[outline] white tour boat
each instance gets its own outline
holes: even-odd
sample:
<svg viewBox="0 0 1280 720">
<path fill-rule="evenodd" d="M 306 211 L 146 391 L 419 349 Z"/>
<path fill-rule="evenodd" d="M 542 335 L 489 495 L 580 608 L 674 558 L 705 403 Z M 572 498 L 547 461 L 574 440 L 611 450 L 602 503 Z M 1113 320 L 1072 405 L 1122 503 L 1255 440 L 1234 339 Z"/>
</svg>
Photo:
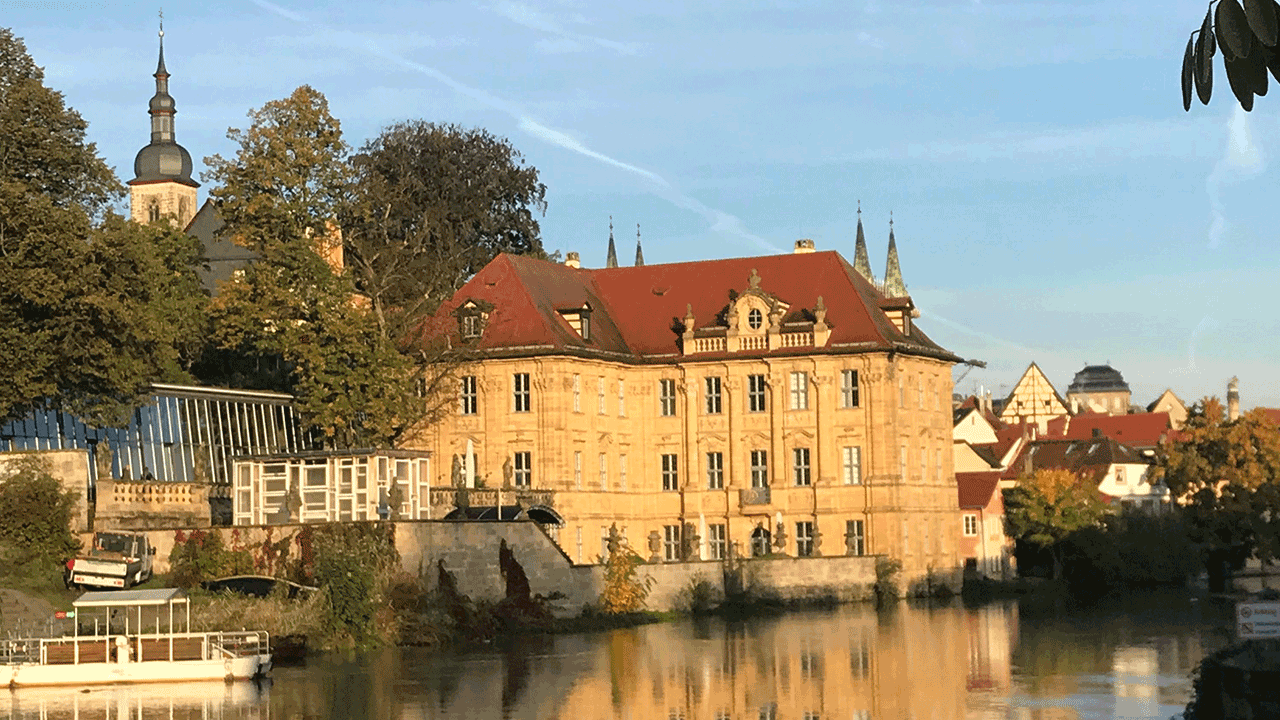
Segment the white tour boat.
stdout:
<svg viewBox="0 0 1280 720">
<path fill-rule="evenodd" d="M 246 679 L 265 675 L 272 667 L 268 633 L 261 631 L 217 632 L 190 632 L 190 606 L 186 594 L 178 588 L 85 593 L 72 604 L 75 609 L 70 636 L 39 638 L 16 638 L 0 640 L 0 683 L 15 687 Z"/>
</svg>

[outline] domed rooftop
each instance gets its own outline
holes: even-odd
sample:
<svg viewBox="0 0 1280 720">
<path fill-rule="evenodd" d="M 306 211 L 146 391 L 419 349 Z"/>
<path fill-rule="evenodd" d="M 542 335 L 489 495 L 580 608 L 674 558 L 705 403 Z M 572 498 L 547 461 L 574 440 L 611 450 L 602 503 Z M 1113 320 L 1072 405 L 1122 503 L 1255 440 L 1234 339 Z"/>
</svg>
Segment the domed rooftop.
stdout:
<svg viewBox="0 0 1280 720">
<path fill-rule="evenodd" d="M 1069 394 L 1080 393 L 1112 392 L 1129 392 L 1130 388 L 1123 378 L 1120 372 L 1108 365 L 1088 365 L 1075 374 L 1074 378 L 1067 391 Z"/>
<path fill-rule="evenodd" d="M 186 149 L 174 142 L 152 143 L 141 149 L 135 159 L 135 178 L 130 183 L 166 181 L 175 181 L 194 187 L 199 185 L 190 177 L 193 166 L 191 156 Z"/>
<path fill-rule="evenodd" d="M 169 75 L 165 67 L 163 49 L 163 30 L 161 30 L 159 61 L 154 76 L 156 80 L 156 91 L 149 103 L 149 113 L 151 117 L 151 142 L 139 151 L 135 159 L 135 177 L 129 184 L 171 181 L 194 187 L 200 186 L 190 175 L 193 167 L 190 154 L 186 149 L 176 143 L 174 129 L 175 102 L 168 92 Z"/>
</svg>

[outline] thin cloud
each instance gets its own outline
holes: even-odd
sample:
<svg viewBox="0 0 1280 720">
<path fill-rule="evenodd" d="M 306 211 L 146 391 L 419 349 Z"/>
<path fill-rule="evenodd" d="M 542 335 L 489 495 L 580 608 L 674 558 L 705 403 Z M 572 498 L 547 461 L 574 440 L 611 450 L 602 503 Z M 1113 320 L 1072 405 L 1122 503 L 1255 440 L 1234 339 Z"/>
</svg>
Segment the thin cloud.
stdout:
<svg viewBox="0 0 1280 720">
<path fill-rule="evenodd" d="M 522 131 L 542 141 L 638 176 L 646 180 L 654 193 L 677 206 L 697 213 L 709 222 L 713 231 L 742 238 L 772 252 L 781 253 L 781 249 L 767 240 L 746 230 L 739 218 L 730 214 L 707 206 L 695 198 L 681 191 L 659 174 L 615 158 L 595 150 L 564 132 L 544 125 L 528 115 L 516 104 L 479 88 L 468 85 L 433 67 L 406 58 L 354 33 L 332 36 L 343 40 L 346 45 L 436 80 L 458 93 L 505 114 L 516 120 Z M 304 25 L 314 25 L 304 17 L 266 0 L 251 0 L 259 7 Z"/>
<path fill-rule="evenodd" d="M 1206 181 L 1206 188 L 1213 217 L 1209 230 L 1208 248 L 1215 249 L 1220 246 L 1229 225 L 1226 218 L 1221 193 L 1224 184 L 1237 182 L 1256 176 L 1265 170 L 1266 165 L 1261 148 L 1254 140 L 1250 128 L 1248 113 L 1236 105 L 1234 111 L 1227 125 L 1227 140 L 1223 155 L 1211 172 Z"/>
<path fill-rule="evenodd" d="M 636 44 L 620 42 L 605 38 L 575 32 L 566 28 L 550 16 L 524 3 L 507 0 L 494 6 L 493 10 L 509 20 L 530 29 L 556 36 L 560 41 L 539 43 L 539 47 L 550 52 L 572 52 L 584 49 L 583 45 L 593 45 L 611 50 L 626 55 L 635 55 L 640 51 Z"/>
</svg>

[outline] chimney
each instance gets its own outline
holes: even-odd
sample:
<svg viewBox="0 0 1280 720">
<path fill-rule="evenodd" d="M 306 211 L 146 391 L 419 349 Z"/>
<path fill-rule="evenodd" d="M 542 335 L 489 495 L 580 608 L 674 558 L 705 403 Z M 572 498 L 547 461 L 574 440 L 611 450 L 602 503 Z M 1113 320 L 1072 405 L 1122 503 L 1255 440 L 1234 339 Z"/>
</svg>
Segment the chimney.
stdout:
<svg viewBox="0 0 1280 720">
<path fill-rule="evenodd" d="M 815 252 L 815 245 L 813 240 L 809 239 L 800 239 L 795 241 L 795 245 L 793 254 L 806 254 Z"/>
<path fill-rule="evenodd" d="M 566 257 L 564 264 L 569 267 L 576 268 L 580 268 L 581 266 L 579 253 L 571 251 L 566 253 Z"/>
<path fill-rule="evenodd" d="M 1228 413 L 1228 421 L 1234 421 L 1238 419 L 1240 415 L 1240 408 L 1239 387 L 1238 378 L 1233 376 L 1228 385 L 1227 395 Z"/>
</svg>

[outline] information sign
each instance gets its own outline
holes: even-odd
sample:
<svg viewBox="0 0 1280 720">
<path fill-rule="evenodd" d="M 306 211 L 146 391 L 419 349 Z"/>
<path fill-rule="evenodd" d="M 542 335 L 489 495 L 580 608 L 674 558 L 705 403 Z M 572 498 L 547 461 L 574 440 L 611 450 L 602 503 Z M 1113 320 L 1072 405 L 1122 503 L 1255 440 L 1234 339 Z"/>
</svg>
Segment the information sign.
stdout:
<svg viewBox="0 0 1280 720">
<path fill-rule="evenodd" d="M 1237 603 L 1237 634 L 1240 639 L 1280 638 L 1280 602 L 1243 602 Z"/>
<path fill-rule="evenodd" d="M 77 612 L 73 611 L 59 611 L 55 612 L 54 617 L 57 619 L 66 619 L 75 618 Z"/>
</svg>

